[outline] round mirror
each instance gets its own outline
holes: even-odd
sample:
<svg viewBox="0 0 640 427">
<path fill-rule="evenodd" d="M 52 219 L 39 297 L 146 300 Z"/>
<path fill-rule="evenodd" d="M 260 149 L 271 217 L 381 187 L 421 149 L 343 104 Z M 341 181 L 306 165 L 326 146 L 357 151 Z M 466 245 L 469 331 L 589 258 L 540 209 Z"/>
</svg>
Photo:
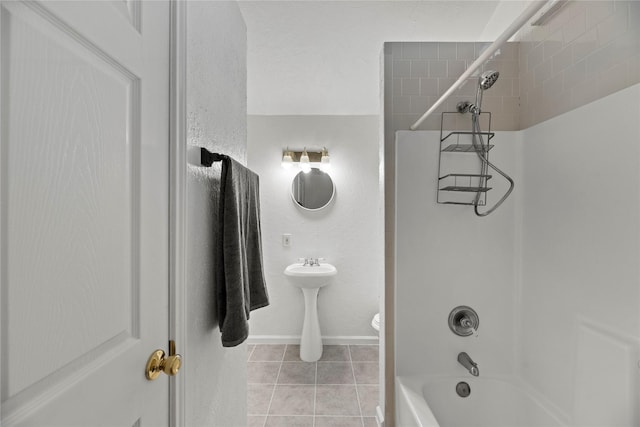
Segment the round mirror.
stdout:
<svg viewBox="0 0 640 427">
<path fill-rule="evenodd" d="M 302 208 L 308 210 L 318 210 L 327 206 L 333 200 L 335 193 L 335 186 L 330 176 L 324 172 L 316 168 L 312 168 L 310 172 L 306 173 L 302 172 L 298 173 L 293 180 L 291 190 L 291 195 L 296 204 Z"/>
</svg>

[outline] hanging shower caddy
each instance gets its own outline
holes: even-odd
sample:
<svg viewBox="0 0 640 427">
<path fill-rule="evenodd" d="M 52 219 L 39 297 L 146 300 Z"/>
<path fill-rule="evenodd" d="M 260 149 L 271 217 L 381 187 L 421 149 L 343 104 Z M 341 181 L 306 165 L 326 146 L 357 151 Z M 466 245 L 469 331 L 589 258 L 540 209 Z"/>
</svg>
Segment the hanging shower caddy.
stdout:
<svg viewBox="0 0 640 427">
<path fill-rule="evenodd" d="M 485 206 L 487 192 L 492 189 L 487 185 L 492 176 L 479 174 L 481 167 L 481 162 L 472 141 L 473 131 L 445 131 L 445 119 L 454 123 L 460 120 L 461 114 L 457 112 L 442 112 L 441 119 L 438 176 L 437 204 L 446 204 L 474 205 L 476 197 L 479 191 L 481 194 L 477 204 L 481 206 Z M 495 136 L 491 131 L 491 112 L 481 112 L 481 119 L 487 120 L 486 132 L 479 132 L 486 144 Z M 488 152 L 494 146 L 489 144 L 486 155 L 488 159 Z"/>
</svg>

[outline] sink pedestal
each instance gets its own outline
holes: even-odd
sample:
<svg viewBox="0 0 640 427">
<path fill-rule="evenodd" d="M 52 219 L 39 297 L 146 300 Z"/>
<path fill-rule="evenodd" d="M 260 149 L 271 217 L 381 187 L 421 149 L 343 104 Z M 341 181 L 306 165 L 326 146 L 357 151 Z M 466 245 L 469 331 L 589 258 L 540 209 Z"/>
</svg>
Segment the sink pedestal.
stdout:
<svg viewBox="0 0 640 427">
<path fill-rule="evenodd" d="M 299 263 L 290 265 L 285 269 L 284 273 L 290 280 L 293 285 L 301 289 L 304 297 L 305 310 L 300 347 L 300 357 L 303 361 L 312 362 L 319 360 L 322 355 L 323 349 L 318 314 L 318 293 L 321 288 L 328 285 L 333 277 L 337 274 L 337 270 L 333 265 L 325 263 L 318 263 L 316 259 L 314 263 Z"/>
<path fill-rule="evenodd" d="M 321 334 L 318 317 L 317 304 L 317 299 L 319 288 L 301 288 L 304 297 L 305 309 L 300 348 L 300 357 L 303 361 L 310 362 L 314 362 L 320 359 L 323 349 Z"/>
</svg>

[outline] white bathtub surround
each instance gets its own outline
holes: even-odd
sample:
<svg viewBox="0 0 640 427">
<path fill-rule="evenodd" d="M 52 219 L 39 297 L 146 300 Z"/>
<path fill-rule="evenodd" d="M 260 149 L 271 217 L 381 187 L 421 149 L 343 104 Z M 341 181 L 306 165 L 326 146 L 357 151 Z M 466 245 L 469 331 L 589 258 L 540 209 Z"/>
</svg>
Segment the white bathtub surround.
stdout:
<svg viewBox="0 0 640 427">
<path fill-rule="evenodd" d="M 519 304 L 521 308 L 518 364 L 522 377 L 561 408 L 571 425 L 636 426 L 640 424 L 638 379 L 640 354 L 640 316 L 638 312 L 640 297 L 638 262 L 640 258 L 640 127 L 640 85 L 636 85 L 523 131 L 522 224 L 522 268 Z"/>
<path fill-rule="evenodd" d="M 515 336 L 517 327 L 515 282 L 517 277 L 516 214 L 516 194 L 490 216 L 483 218 L 475 217 L 472 206 L 442 205 L 436 203 L 439 138 L 439 131 L 404 131 L 397 133 L 397 154 L 396 269 L 396 369 L 399 376 L 466 372 L 456 359 L 459 353 L 465 351 L 479 364 L 481 375 L 506 375 L 514 373 L 515 359 Z M 491 143 L 496 147 L 491 151 L 490 160 L 501 166 L 519 182 L 519 174 L 516 166 L 520 137 L 517 132 L 497 132 Z M 478 336 L 456 336 L 449 328 L 450 311 L 459 306 L 473 307 L 479 318 Z M 507 182 L 494 177 L 488 197 L 489 204 L 506 191 Z"/>
<path fill-rule="evenodd" d="M 501 378 L 532 395 L 563 425 L 581 427 L 586 425 L 628 427 L 639 425 L 637 377 L 640 357 L 640 318 L 638 314 L 640 273 L 636 264 L 640 256 L 640 85 L 635 85 L 520 132 L 496 132 L 491 159 L 515 172 L 516 188 L 513 199 L 489 217 L 477 219 L 469 206 L 449 206 L 435 204 L 438 136 L 435 132 L 398 132 L 397 155 L 397 302 L 396 331 L 397 337 L 396 370 L 400 376 L 433 377 L 440 375 L 465 378 L 474 394 L 474 379 L 457 363 L 456 354 L 465 350 L 480 367 L 480 380 Z M 463 303 L 476 309 L 480 322 L 479 337 L 456 337 L 446 325 L 448 310 Z M 529 425 L 525 419 L 515 426 L 548 426 L 543 421 Z M 455 397 L 455 383 L 450 390 Z"/>
<path fill-rule="evenodd" d="M 486 377 L 476 378 L 468 376 L 453 376 L 427 377 L 421 376 L 396 378 L 397 414 L 396 422 L 398 426 L 407 427 L 541 427 L 562 427 L 563 423 L 547 408 L 548 404 L 524 383 L 512 378 Z M 456 394 L 455 387 L 460 382 L 468 383 L 471 391 L 468 397 L 461 397 Z"/>
</svg>

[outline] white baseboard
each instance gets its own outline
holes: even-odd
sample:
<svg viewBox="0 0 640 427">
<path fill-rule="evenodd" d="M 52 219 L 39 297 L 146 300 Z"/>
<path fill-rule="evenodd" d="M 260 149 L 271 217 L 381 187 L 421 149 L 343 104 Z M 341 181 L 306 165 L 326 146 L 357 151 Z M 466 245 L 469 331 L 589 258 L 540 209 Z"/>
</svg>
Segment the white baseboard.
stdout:
<svg viewBox="0 0 640 427">
<path fill-rule="evenodd" d="M 350 344 L 369 345 L 378 344 L 379 340 L 378 336 L 323 336 L 322 339 L 324 345 L 346 345 Z M 249 344 L 299 344 L 301 338 L 300 336 L 278 335 L 250 335 L 246 341 Z"/>
</svg>

